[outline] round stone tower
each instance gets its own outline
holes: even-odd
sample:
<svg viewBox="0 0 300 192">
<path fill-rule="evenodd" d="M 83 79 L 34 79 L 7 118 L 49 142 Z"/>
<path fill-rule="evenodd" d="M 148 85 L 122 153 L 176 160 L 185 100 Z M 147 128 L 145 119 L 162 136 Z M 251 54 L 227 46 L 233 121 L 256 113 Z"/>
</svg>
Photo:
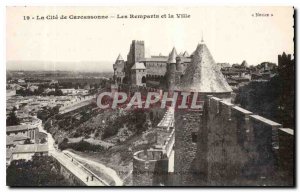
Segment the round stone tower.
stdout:
<svg viewBox="0 0 300 192">
<path fill-rule="evenodd" d="M 116 60 L 114 64 L 113 63 L 114 76 L 113 76 L 115 84 L 116 83 L 122 83 L 123 79 L 125 76 L 124 70 L 125 64 L 124 60 L 121 55 L 120 53 Z"/>
<path fill-rule="evenodd" d="M 175 178 L 174 185 L 201 185 L 205 180 L 207 172 L 207 162 L 205 161 L 207 154 L 207 146 L 208 130 L 203 127 L 205 120 L 203 117 L 204 100 L 207 95 L 212 95 L 224 99 L 231 100 L 231 94 L 232 90 L 225 79 L 204 42 L 202 41 L 197 47 L 193 54 L 191 62 L 187 67 L 178 85 L 176 85 L 174 90 L 178 92 L 187 92 L 193 95 L 197 94 L 198 96 L 196 102 L 199 108 L 195 109 L 177 109 L 175 112 L 175 164 L 174 169 L 175 173 Z M 198 157 L 197 151 L 201 151 L 202 156 Z M 192 102 L 192 97 L 189 97 L 187 101 Z"/>
<path fill-rule="evenodd" d="M 178 55 L 177 56 L 177 52 L 175 48 L 175 46 L 170 53 L 169 56 L 167 64 L 168 65 L 168 69 L 167 82 L 168 90 L 174 90 L 175 85 L 175 81 L 176 65 L 176 59 Z"/>
<path fill-rule="evenodd" d="M 144 150 L 138 151 L 134 153 L 133 162 L 133 185 L 136 186 L 156 186 L 165 185 L 162 182 L 166 180 L 168 171 L 168 160 L 163 157 L 162 151 L 158 150 L 148 149 L 150 150 Z"/>
</svg>

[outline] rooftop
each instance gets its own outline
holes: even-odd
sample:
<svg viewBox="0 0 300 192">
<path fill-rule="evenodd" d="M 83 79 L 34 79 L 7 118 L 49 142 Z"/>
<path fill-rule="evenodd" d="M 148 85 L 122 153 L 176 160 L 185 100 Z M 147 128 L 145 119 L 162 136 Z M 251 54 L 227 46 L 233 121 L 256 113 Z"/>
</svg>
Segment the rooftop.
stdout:
<svg viewBox="0 0 300 192">
<path fill-rule="evenodd" d="M 27 153 L 44 152 L 48 152 L 48 144 L 27 144 L 25 145 L 17 145 L 14 151 L 12 152 L 15 153 Z"/>
<path fill-rule="evenodd" d="M 14 126 L 6 126 L 6 132 L 11 132 L 27 130 L 31 129 L 35 129 L 38 128 L 33 126 L 27 125 L 18 125 Z"/>
<path fill-rule="evenodd" d="M 29 137 L 25 136 L 19 136 L 15 135 L 13 136 L 6 136 L 6 142 L 7 144 L 15 141 L 19 141 L 23 140 L 30 139 Z"/>
<path fill-rule="evenodd" d="M 194 92 L 213 93 L 217 92 L 219 93 L 232 92 L 231 88 L 224 77 L 219 68 L 216 64 L 212 56 L 207 47 L 204 43 L 200 43 L 197 47 L 193 54 L 193 57 L 191 62 L 186 69 L 185 73 L 182 78 L 180 84 L 175 89 L 181 91 Z"/>
<path fill-rule="evenodd" d="M 143 63 L 137 62 L 132 66 L 131 70 L 132 69 L 146 69 L 146 68 Z"/>
<path fill-rule="evenodd" d="M 184 57 L 189 57 L 189 55 L 187 51 L 186 50 L 183 54 Z"/>
<path fill-rule="evenodd" d="M 248 67 L 248 63 L 244 60 L 241 65 L 241 66 L 246 67 Z"/>
<path fill-rule="evenodd" d="M 6 145 L 13 145 L 14 143 L 14 139 L 11 137 L 10 136 L 6 136 Z"/>
<path fill-rule="evenodd" d="M 7 149 L 6 152 L 6 158 L 9 159 L 11 158 L 12 154 L 12 149 Z"/>
<path fill-rule="evenodd" d="M 176 50 L 175 47 L 174 47 L 170 53 L 169 55 L 168 62 L 169 63 L 176 63 L 176 58 L 178 55 Z"/>
<path fill-rule="evenodd" d="M 168 58 L 169 57 L 162 56 L 160 57 L 154 57 L 141 59 L 142 62 L 167 62 Z"/>
<path fill-rule="evenodd" d="M 119 54 L 116 60 L 117 61 L 124 61 L 124 60 L 121 55 L 122 54 Z"/>
</svg>

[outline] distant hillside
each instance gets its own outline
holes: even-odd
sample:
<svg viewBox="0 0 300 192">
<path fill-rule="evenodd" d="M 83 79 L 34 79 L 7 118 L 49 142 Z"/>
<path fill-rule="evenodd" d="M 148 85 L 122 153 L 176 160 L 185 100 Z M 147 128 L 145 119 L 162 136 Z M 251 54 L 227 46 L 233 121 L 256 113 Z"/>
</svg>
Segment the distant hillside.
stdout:
<svg viewBox="0 0 300 192">
<path fill-rule="evenodd" d="M 72 71 L 91 72 L 111 72 L 113 71 L 112 64 L 113 66 L 113 61 L 90 61 L 68 62 L 62 62 L 42 61 L 7 61 L 6 66 L 8 71 L 9 70 L 22 70 L 26 71 L 30 70 L 55 71 L 55 70 L 68 71 Z"/>
</svg>

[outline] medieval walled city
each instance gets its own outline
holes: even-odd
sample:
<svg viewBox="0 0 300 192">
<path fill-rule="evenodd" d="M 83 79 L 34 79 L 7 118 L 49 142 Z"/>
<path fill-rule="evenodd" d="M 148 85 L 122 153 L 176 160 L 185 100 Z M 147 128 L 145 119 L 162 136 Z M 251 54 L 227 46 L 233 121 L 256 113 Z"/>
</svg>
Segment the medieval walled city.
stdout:
<svg viewBox="0 0 300 192">
<path fill-rule="evenodd" d="M 6 157 L 8 174 L 18 167 L 33 166 L 29 162 L 48 161 L 56 172 L 52 177 L 63 178 L 59 181 L 51 181 L 58 185 L 109 186 L 117 185 L 136 186 L 285 186 L 293 185 L 293 149 L 294 138 L 293 101 L 284 99 L 293 96 L 294 60 L 285 53 L 278 55 L 278 65 L 265 62 L 255 66 L 249 66 L 246 61 L 236 64 L 216 63 L 206 44 L 202 38 L 190 55 L 186 50 L 178 53 L 175 47 L 166 55 L 145 57 L 145 41 L 132 40 L 126 61 L 120 54 L 112 66 L 114 72 L 100 79 L 94 74 L 82 74 L 38 72 L 30 73 L 13 71 L 8 73 L 7 98 Z M 262 116 L 259 110 L 272 109 L 273 103 L 268 103 L 262 108 L 257 108 L 250 95 L 244 94 L 251 89 L 259 90 L 262 86 L 271 88 L 278 84 L 282 89 L 276 104 L 282 107 L 280 113 L 273 114 L 265 110 L 266 117 Z M 12 186 L 16 181 L 21 185 L 27 185 L 10 175 L 8 181 Z M 283 81 L 291 84 L 280 85 Z M 280 120 L 279 124 L 274 117 Z"/>
<path fill-rule="evenodd" d="M 179 186 L 220 187 L 295 187 L 295 135 L 296 129 L 295 110 L 295 60 L 293 41 L 293 7 L 179 7 L 175 8 L 157 7 L 129 7 L 125 9 L 121 7 L 7 7 L 6 118 L 6 185 L 11 187 L 38 186 L 156 186 L 175 187 Z"/>
</svg>

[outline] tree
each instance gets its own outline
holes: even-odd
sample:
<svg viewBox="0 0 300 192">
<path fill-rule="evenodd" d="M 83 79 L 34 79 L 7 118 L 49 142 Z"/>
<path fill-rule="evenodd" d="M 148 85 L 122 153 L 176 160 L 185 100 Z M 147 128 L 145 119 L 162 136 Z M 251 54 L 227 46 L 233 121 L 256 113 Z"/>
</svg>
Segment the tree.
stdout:
<svg viewBox="0 0 300 192">
<path fill-rule="evenodd" d="M 7 174 L 7 185 L 10 186 L 68 186 L 71 184 L 64 177 L 60 172 L 60 165 L 56 162 L 54 158 L 50 156 L 33 156 L 32 160 L 27 161 L 23 160 L 18 160 L 12 161 L 10 166 L 8 167 L 6 172 Z"/>
<path fill-rule="evenodd" d="M 47 142 L 46 138 L 42 138 L 40 142 L 42 144 L 46 143 Z"/>
<path fill-rule="evenodd" d="M 10 112 L 6 120 L 6 125 L 9 126 L 20 125 L 20 120 L 16 115 L 14 110 Z"/>
<path fill-rule="evenodd" d="M 59 89 L 55 89 L 55 96 L 63 96 L 63 92 Z"/>
<path fill-rule="evenodd" d="M 50 109 L 50 116 L 53 116 L 59 113 L 59 108 L 61 107 L 57 106 L 54 106 L 54 107 Z"/>
<path fill-rule="evenodd" d="M 37 113 L 37 117 L 43 121 L 43 122 L 47 120 L 49 118 L 50 114 L 51 113 L 47 110 L 39 110 Z"/>
</svg>

